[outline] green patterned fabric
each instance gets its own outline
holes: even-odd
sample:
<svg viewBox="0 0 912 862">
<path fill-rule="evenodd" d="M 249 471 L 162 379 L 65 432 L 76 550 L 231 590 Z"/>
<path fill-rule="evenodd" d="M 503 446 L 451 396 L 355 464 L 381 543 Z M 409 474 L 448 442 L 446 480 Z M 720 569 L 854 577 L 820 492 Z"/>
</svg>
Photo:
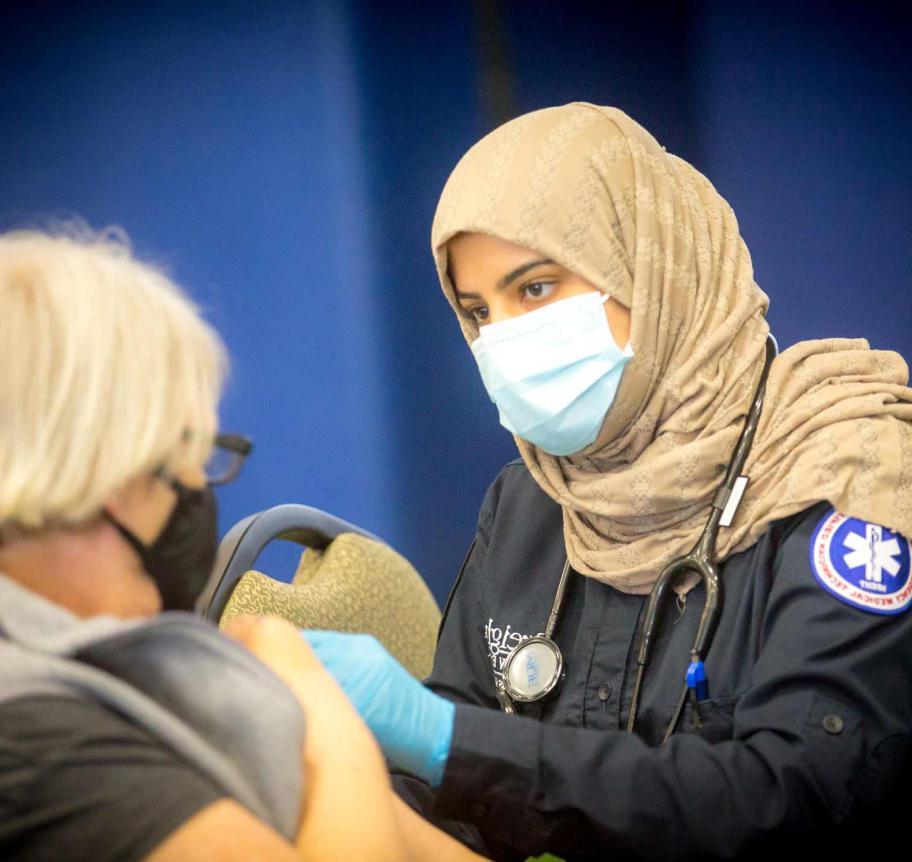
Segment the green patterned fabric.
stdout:
<svg viewBox="0 0 912 862">
<path fill-rule="evenodd" d="M 406 559 L 384 544 L 352 533 L 345 533 L 335 538 L 325 551 L 305 550 L 292 584 L 282 583 L 252 569 L 242 576 L 226 606 L 219 625 L 242 614 L 273 614 L 287 619 L 299 627 L 373 634 L 416 678 L 422 679 L 430 673 L 441 614 L 436 602 L 419 574 Z"/>
</svg>

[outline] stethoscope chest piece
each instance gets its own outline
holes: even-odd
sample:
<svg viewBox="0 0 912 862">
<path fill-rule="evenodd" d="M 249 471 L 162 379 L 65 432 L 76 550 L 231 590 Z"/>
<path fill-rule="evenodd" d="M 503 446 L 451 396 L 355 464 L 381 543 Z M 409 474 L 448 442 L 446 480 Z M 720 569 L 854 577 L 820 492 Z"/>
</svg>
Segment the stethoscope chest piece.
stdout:
<svg viewBox="0 0 912 862">
<path fill-rule="evenodd" d="M 561 652 L 556 643 L 547 635 L 537 635 L 522 642 L 508 655 L 502 670 L 503 687 L 511 700 L 522 703 L 529 703 L 543 699 L 556 690 L 564 674 L 563 660 Z"/>
</svg>

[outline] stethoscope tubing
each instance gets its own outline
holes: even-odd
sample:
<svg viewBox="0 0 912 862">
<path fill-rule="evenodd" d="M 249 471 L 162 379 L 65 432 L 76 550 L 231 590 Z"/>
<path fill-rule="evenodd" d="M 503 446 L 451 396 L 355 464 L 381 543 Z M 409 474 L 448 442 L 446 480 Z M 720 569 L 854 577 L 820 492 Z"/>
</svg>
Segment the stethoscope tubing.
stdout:
<svg viewBox="0 0 912 862">
<path fill-rule="evenodd" d="M 722 611 L 722 585 L 715 555 L 718 532 L 725 509 L 741 476 L 759 424 L 770 368 L 777 352 L 775 342 L 770 335 L 766 343 L 765 361 L 745 423 L 732 455 L 723 481 L 713 498 L 709 519 L 691 553 L 670 562 L 662 572 L 650 592 L 646 607 L 637 661 L 638 666 L 626 728 L 628 733 L 634 733 L 641 690 L 662 610 L 680 576 L 694 572 L 699 574 L 706 593 L 703 610 L 690 654 L 691 663 L 702 663 L 711 645 Z M 505 662 L 502 673 L 503 687 L 497 686 L 497 697 L 504 711 L 511 714 L 515 711 L 513 701 L 529 703 L 544 699 L 556 691 L 564 672 L 562 652 L 553 638 L 561 613 L 569 579 L 570 566 L 567 558 L 562 571 L 544 633 L 526 640 L 512 651 Z M 509 683 L 511 665 L 532 642 L 544 644 L 555 653 L 557 670 L 553 678 L 535 693 L 527 694 L 515 690 Z M 693 695 L 686 682 L 662 741 L 667 740 L 674 731 L 689 693 Z M 695 722 L 699 724 L 698 704 L 694 698 L 693 711 Z"/>
</svg>

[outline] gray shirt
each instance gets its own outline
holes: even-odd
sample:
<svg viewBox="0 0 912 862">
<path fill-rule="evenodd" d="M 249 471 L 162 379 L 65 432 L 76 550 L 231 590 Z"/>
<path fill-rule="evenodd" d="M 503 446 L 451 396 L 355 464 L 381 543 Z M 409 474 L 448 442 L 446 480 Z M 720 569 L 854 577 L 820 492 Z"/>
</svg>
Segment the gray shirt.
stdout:
<svg viewBox="0 0 912 862">
<path fill-rule="evenodd" d="M 95 701 L 152 736 L 197 771 L 226 796 L 231 797 L 290 840 L 295 835 L 303 790 L 302 757 L 304 717 L 295 697 L 282 681 L 243 647 L 220 634 L 214 626 L 185 613 L 171 612 L 144 619 L 126 621 L 107 617 L 81 619 L 0 574 L 0 703 L 42 696 L 56 696 Z"/>
</svg>

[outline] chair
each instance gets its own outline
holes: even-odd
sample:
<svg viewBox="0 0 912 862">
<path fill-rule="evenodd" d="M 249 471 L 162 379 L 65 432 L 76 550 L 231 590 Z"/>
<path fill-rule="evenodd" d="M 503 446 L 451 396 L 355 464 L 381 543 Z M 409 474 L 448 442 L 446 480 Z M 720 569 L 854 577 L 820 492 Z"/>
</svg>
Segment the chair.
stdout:
<svg viewBox="0 0 912 862">
<path fill-rule="evenodd" d="M 197 604 L 197 612 L 220 625 L 242 614 L 275 614 L 301 627 L 373 634 L 401 664 L 420 680 L 430 674 L 441 612 L 424 581 L 408 561 L 374 535 L 318 509 L 287 503 L 250 516 L 233 525 L 220 544 L 213 573 Z M 291 584 L 278 581 L 252 568 L 266 544 L 276 539 L 288 540 L 306 547 Z"/>
</svg>

